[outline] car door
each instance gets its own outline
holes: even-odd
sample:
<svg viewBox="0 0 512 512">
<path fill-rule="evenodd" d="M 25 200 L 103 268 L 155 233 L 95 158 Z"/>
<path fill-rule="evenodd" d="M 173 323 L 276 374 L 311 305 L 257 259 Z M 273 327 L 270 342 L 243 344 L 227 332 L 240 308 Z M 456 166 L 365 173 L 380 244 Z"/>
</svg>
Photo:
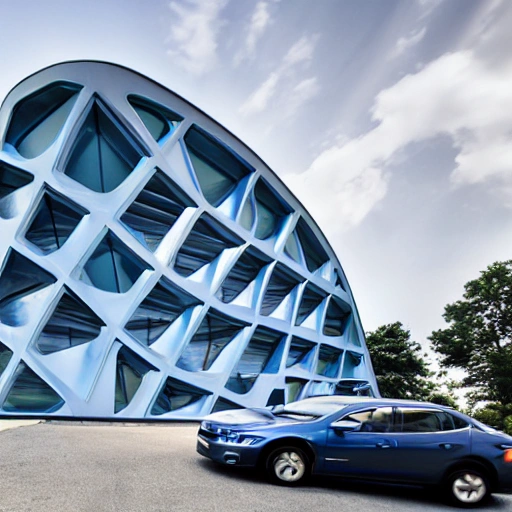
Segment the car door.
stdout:
<svg viewBox="0 0 512 512">
<path fill-rule="evenodd" d="M 374 407 L 360 410 L 346 415 L 339 419 L 345 422 L 356 422 L 360 425 L 354 431 L 346 431 L 340 427 L 341 423 L 333 422 L 328 429 L 325 448 L 323 469 L 327 473 L 366 478 L 385 478 L 390 464 L 393 458 L 394 447 L 394 441 L 389 437 L 389 433 L 392 428 L 392 407 Z"/>
<path fill-rule="evenodd" d="M 435 484 L 439 482 L 448 467 L 456 461 L 470 454 L 470 429 L 468 424 L 447 412 L 432 408 L 412 407 L 400 407 L 395 409 L 393 429 L 388 436 L 394 447 L 393 452 L 393 463 L 390 472 L 394 480 L 414 483 Z"/>
</svg>

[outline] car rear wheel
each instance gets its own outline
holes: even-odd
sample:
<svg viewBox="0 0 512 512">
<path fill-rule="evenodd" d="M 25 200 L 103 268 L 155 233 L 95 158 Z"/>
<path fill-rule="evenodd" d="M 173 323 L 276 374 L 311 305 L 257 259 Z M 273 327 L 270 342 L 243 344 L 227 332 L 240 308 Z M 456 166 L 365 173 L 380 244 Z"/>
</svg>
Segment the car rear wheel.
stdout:
<svg viewBox="0 0 512 512">
<path fill-rule="evenodd" d="M 282 485 L 297 485 L 303 483 L 309 475 L 309 461 L 305 452 L 300 448 L 296 446 L 282 446 L 272 451 L 268 456 L 266 460 L 266 468 L 268 476 L 272 482 Z"/>
<path fill-rule="evenodd" d="M 473 507 L 482 503 L 489 495 L 489 484 L 485 475 L 480 471 L 473 469 L 463 469 L 455 472 L 450 475 L 447 480 L 446 490 L 448 494 L 449 501 L 456 505 L 464 507 Z"/>
</svg>

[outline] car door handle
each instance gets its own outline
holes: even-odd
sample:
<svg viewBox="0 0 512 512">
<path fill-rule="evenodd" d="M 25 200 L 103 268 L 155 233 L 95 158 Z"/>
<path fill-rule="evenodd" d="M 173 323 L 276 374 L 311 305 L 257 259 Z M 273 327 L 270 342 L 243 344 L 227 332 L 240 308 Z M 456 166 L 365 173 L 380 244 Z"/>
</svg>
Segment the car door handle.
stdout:
<svg viewBox="0 0 512 512">
<path fill-rule="evenodd" d="M 440 446 L 438 447 L 445 449 L 445 450 L 449 450 L 453 448 L 454 445 L 450 443 L 442 443 L 438 445 Z"/>
<path fill-rule="evenodd" d="M 377 448 L 386 449 L 391 447 L 391 444 L 390 444 L 386 442 L 379 442 L 375 444 Z"/>
</svg>

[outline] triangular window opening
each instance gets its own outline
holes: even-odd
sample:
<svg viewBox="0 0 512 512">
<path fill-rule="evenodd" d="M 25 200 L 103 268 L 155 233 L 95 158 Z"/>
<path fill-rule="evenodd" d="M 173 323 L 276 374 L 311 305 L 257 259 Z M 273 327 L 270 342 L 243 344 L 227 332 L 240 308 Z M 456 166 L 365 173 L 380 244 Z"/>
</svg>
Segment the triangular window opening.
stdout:
<svg viewBox="0 0 512 512">
<path fill-rule="evenodd" d="M 160 415 L 183 408 L 196 402 L 204 397 L 212 394 L 211 392 L 186 383 L 173 378 L 169 377 L 159 394 L 151 410 L 151 415 Z"/>
<path fill-rule="evenodd" d="M 232 268 L 222 284 L 216 295 L 223 303 L 230 303 L 255 279 L 263 268 L 271 262 L 271 259 L 259 250 L 251 246 L 246 249 Z"/>
<path fill-rule="evenodd" d="M 34 176 L 28 172 L 14 167 L 10 165 L 0 161 L 0 200 L 17 190 L 33 182 Z"/>
<path fill-rule="evenodd" d="M 64 400 L 42 379 L 30 368 L 23 362 L 21 362 L 15 372 L 15 379 L 2 406 L 4 411 L 18 413 L 51 413 L 56 411 L 64 404 Z"/>
<path fill-rule="evenodd" d="M 120 219 L 129 229 L 141 234 L 146 246 L 152 251 L 156 250 L 159 244 L 178 218 L 187 207 L 196 207 L 197 205 L 166 175 L 158 169 Z"/>
<path fill-rule="evenodd" d="M 37 349 L 43 354 L 47 354 L 52 353 L 90 342 L 99 336 L 101 329 L 105 324 L 83 301 L 70 290 L 66 288 L 53 313 L 36 342 Z"/>
<path fill-rule="evenodd" d="M 208 214 L 203 214 L 195 224 L 177 254 L 174 269 L 181 275 L 187 277 L 198 270 L 205 265 L 212 262 L 222 251 L 239 246 L 243 243 L 242 239 L 230 231 L 219 222 Z"/>
<path fill-rule="evenodd" d="M 228 316 L 211 308 L 206 315 L 198 329 L 183 351 L 181 356 L 176 365 L 180 368 L 189 371 L 208 371 L 221 352 L 238 334 L 248 324 Z"/>
<path fill-rule="evenodd" d="M 261 307 L 261 314 L 265 316 L 269 316 L 296 286 L 306 279 L 301 276 L 293 272 L 281 263 L 277 263 L 267 286 Z"/>
<path fill-rule="evenodd" d="M 83 86 L 66 82 L 56 82 L 39 90 L 22 100 L 14 107 L 12 118 L 9 125 L 6 137 L 6 142 L 14 146 L 22 157 L 29 159 L 39 156 L 54 142 L 66 120 Z"/>
<path fill-rule="evenodd" d="M 146 153 L 142 146 L 126 129 L 113 113 L 99 98 L 95 97 L 93 101 L 66 163 L 64 173 L 70 177 L 93 191 L 101 193 L 108 193 L 115 189 L 126 179 Z"/>
<path fill-rule="evenodd" d="M 280 361 L 276 361 L 274 355 L 280 356 L 280 354 L 285 334 L 265 327 L 259 326 L 254 333 L 250 341 L 242 355 L 238 363 L 231 374 L 225 386 L 228 389 L 239 394 L 245 394 L 251 390 L 260 373 L 275 373 L 279 366 Z"/>
<path fill-rule="evenodd" d="M 142 97 L 135 95 L 129 95 L 127 99 L 155 141 L 160 142 L 175 130 L 183 120 L 183 117 L 157 103 Z"/>
<path fill-rule="evenodd" d="M 130 289 L 144 271 L 152 268 L 118 238 L 114 233 L 109 230 L 97 247 L 89 259 L 85 264 L 80 279 L 99 289 L 110 292 L 117 293 L 125 293 Z"/>
<path fill-rule="evenodd" d="M 148 346 L 152 345 L 174 321 L 188 309 L 203 303 L 174 284 L 163 276 L 138 307 L 124 328 L 142 344 Z"/>
<path fill-rule="evenodd" d="M 47 188 L 38 206 L 25 234 L 25 238 L 47 254 L 51 253 L 61 248 L 75 229 L 83 217 L 89 213 L 87 210 L 48 188 Z"/>
<path fill-rule="evenodd" d="M 254 171 L 252 167 L 226 145 L 194 124 L 187 132 L 184 139 L 200 188 L 206 200 L 214 206 L 218 206 L 233 192 L 237 185 L 245 176 Z"/>
<path fill-rule="evenodd" d="M 115 395 L 115 414 L 128 406 L 142 383 L 144 376 L 150 371 L 160 371 L 127 347 L 123 345 L 120 349 L 117 356 Z"/>
</svg>

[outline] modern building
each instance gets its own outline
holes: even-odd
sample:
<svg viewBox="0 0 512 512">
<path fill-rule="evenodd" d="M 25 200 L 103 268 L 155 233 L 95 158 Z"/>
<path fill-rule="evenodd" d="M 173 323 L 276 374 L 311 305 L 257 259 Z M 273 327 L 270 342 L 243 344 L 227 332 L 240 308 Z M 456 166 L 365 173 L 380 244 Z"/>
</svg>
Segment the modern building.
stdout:
<svg viewBox="0 0 512 512">
<path fill-rule="evenodd" d="M 338 382 L 367 381 L 374 395 L 378 392 L 355 303 L 343 270 L 323 234 L 302 206 L 264 162 L 232 134 L 187 101 L 158 84 L 126 68 L 101 62 L 80 61 L 53 65 L 25 79 L 7 95 L 0 112 L 0 415 L 49 415 L 97 418 L 198 419 L 213 411 L 243 406 L 261 406 L 289 402 L 310 394 L 333 393 Z"/>
</svg>

